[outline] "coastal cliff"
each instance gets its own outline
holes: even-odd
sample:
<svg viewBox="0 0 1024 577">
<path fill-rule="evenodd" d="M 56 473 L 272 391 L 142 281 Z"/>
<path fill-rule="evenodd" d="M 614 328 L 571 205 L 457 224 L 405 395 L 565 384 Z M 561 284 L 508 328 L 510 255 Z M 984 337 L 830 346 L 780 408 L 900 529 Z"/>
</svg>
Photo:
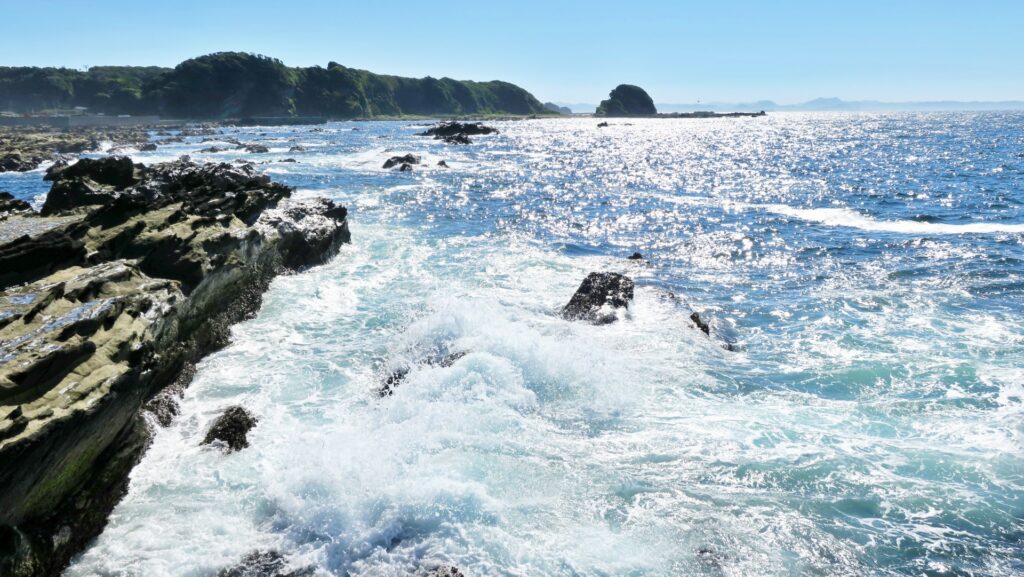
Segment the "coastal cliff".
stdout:
<svg viewBox="0 0 1024 577">
<path fill-rule="evenodd" d="M 0 213 L 0 466 L 0 576 L 58 575 L 71 557 L 101 531 L 108 515 L 127 487 L 128 473 L 147 446 L 149 422 L 165 422 L 176 413 L 175 393 L 188 384 L 195 361 L 227 343 L 230 325 L 254 313 L 273 276 L 324 262 L 349 240 L 346 209 L 326 199 L 294 200 L 288 187 L 270 181 L 247 164 L 196 164 L 187 159 L 145 167 L 125 158 L 112 157 L 96 160 L 85 159 L 47 175 L 54 183 L 41 215 L 19 205 Z"/>
<path fill-rule="evenodd" d="M 512 83 L 495 80 L 484 82 L 446 78 L 412 78 L 377 74 L 329 62 L 327 66 L 290 67 L 275 58 L 239 52 L 222 52 L 189 59 L 172 68 L 116 66 L 93 67 L 85 71 L 64 68 L 0 67 L 0 109 L 18 112 L 85 107 L 95 113 L 144 115 L 153 114 L 182 119 L 214 119 L 260 117 L 320 117 L 342 119 L 411 115 L 548 114 L 542 103 L 526 90 Z"/>
</svg>

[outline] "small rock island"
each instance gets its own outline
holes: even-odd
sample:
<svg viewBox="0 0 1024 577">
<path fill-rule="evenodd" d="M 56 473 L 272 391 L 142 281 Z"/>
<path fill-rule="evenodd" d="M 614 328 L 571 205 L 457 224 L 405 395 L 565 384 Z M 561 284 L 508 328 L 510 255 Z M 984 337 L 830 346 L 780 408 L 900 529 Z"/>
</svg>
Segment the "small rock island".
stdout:
<svg viewBox="0 0 1024 577">
<path fill-rule="evenodd" d="M 637 86 L 625 84 L 620 84 L 609 93 L 609 98 L 601 102 L 595 112 L 595 116 L 610 117 L 626 117 L 653 116 L 657 115 L 657 110 L 653 100 L 645 90 Z"/>
</svg>

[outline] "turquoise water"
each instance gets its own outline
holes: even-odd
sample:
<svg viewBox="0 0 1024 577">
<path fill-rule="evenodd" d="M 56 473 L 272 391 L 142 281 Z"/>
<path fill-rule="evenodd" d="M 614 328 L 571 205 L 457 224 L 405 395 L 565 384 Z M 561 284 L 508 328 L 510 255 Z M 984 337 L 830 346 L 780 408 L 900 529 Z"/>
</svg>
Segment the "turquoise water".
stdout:
<svg viewBox="0 0 1024 577">
<path fill-rule="evenodd" d="M 499 122 L 501 133 L 460 148 L 413 136 L 421 127 L 396 122 L 328 124 L 325 128 L 224 129 L 234 137 L 271 146 L 267 155 L 193 155 L 201 159 L 299 160 L 261 167 L 303 195 L 327 195 L 349 206 L 353 243 L 326 265 L 274 281 L 257 318 L 235 327 L 231 346 L 205 359 L 172 427 L 160 430 L 105 532 L 68 570 L 67 575 L 206 576 L 257 548 L 277 548 L 296 566 L 314 565 L 322 575 L 407 575 L 443 563 L 455 563 L 471 576 L 1024 575 L 1024 114 L 780 114 L 754 119 L 615 122 L 600 131 L 592 119 Z M 599 327 L 562 321 L 557 314 L 584 276 L 595 269 L 622 272 L 637 280 L 636 299 L 625 322 Z M 243 404 L 259 416 L 249 449 L 228 456 L 198 445 L 212 418 L 230 404 Z M 0 186 L 30 199 L 45 191 L 38 174 L 0 176 Z M 142 163 L 168 159 L 211 145 L 190 142 L 132 155 Z M 379 169 L 387 156 L 422 153 L 425 164 L 409 174 Z M 388 371 L 413 369 L 391 398 L 374 394 Z M 692 327 L 691 310 L 711 321 L 711 338 Z M 424 362 L 456 351 L 468 353 L 449 367 Z M 625 260 L 635 250 L 648 260 Z M 308 151 L 286 152 L 296 142 Z"/>
</svg>

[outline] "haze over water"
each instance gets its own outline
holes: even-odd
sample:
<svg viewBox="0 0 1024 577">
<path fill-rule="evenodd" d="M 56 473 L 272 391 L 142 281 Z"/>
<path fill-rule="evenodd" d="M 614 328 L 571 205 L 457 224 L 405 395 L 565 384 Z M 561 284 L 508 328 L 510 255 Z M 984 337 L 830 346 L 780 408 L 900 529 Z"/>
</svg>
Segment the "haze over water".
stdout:
<svg viewBox="0 0 1024 577">
<path fill-rule="evenodd" d="M 498 122 L 501 134 L 456 147 L 413 135 L 420 127 L 398 122 L 332 123 L 322 133 L 303 128 L 222 129 L 225 134 L 271 146 L 271 154 L 241 156 L 255 161 L 297 159 L 260 167 L 304 195 L 327 195 L 349 206 L 353 243 L 323 267 L 275 280 L 257 317 L 233 328 L 233 344 L 203 361 L 172 426 L 159 430 L 102 536 L 68 568 L 67 575 L 208 576 L 257 548 L 275 549 L 325 575 L 399 575 L 450 562 L 472 576 L 1024 575 L 1024 113 L 872 115 L 780 114 L 754 119 L 613 121 L 600 131 L 594 119 Z M 627 319 L 605 327 L 564 321 L 557 314 L 588 271 L 628 273 L 639 285 Z M 213 418 L 233 403 L 249 407 L 260 419 L 246 450 L 229 455 L 198 445 Z M 208 144 L 194 138 L 132 157 L 147 164 L 191 153 L 195 159 L 231 161 L 238 153 L 195 154 Z M 38 172 L 0 175 L 0 187 L 31 199 L 47 189 Z M 424 164 L 409 174 L 380 169 L 388 155 L 422 153 Z M 412 369 L 391 397 L 376 396 L 388 371 Z M 711 338 L 692 326 L 692 310 L 711 322 Z M 468 353 L 447 367 L 436 361 L 452 351 Z M 648 260 L 625 260 L 635 250 Z"/>
</svg>

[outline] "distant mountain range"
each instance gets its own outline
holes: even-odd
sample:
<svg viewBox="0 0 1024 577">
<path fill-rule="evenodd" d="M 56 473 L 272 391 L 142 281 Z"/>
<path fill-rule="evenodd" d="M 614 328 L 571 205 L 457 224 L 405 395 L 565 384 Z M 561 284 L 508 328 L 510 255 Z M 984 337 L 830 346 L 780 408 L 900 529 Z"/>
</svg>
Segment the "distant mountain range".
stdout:
<svg viewBox="0 0 1024 577">
<path fill-rule="evenodd" d="M 732 103 L 714 102 L 689 104 L 657 103 L 658 112 L 664 113 L 702 111 L 728 112 L 785 111 L 981 111 L 1004 110 L 1024 110 L 1024 101 L 931 101 L 909 102 L 888 102 L 868 100 L 848 101 L 837 98 L 819 98 L 802 103 L 796 104 L 778 104 L 770 100 L 742 103 Z M 574 113 L 594 113 L 596 104 L 584 103 L 569 103 L 557 102 L 556 104 L 570 108 Z"/>
</svg>

